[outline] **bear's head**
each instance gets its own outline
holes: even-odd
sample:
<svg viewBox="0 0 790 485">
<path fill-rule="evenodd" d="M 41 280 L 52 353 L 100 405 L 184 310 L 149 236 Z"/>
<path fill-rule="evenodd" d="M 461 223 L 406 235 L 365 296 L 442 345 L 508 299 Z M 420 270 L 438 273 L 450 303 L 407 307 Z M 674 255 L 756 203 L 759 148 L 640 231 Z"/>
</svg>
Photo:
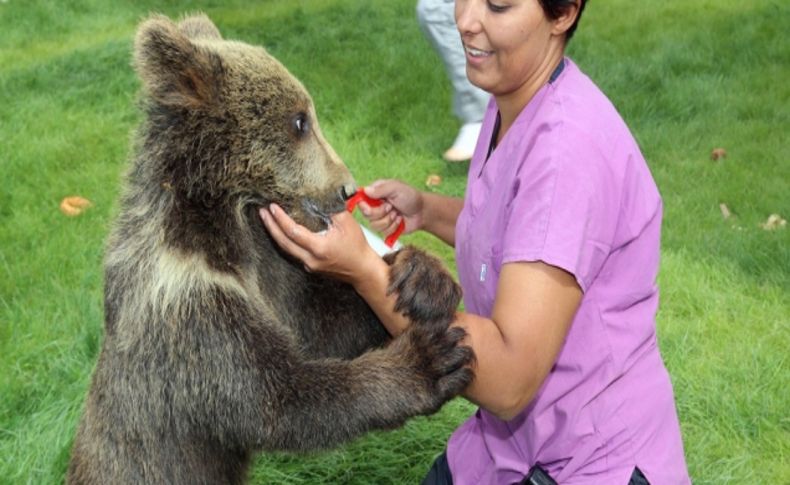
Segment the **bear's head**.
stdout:
<svg viewBox="0 0 790 485">
<path fill-rule="evenodd" d="M 154 15 L 142 23 L 135 38 L 134 65 L 144 87 L 144 107 L 147 117 L 143 130 L 142 151 L 152 159 L 151 174 L 183 203 L 204 207 L 260 207 L 272 202 L 280 204 L 296 220 L 313 230 L 326 228 L 331 214 L 343 210 L 345 198 L 355 190 L 351 174 L 321 133 L 312 99 L 301 83 L 279 62 L 260 47 L 223 39 L 214 24 L 204 15 L 195 15 L 175 23 L 166 17 Z"/>
</svg>

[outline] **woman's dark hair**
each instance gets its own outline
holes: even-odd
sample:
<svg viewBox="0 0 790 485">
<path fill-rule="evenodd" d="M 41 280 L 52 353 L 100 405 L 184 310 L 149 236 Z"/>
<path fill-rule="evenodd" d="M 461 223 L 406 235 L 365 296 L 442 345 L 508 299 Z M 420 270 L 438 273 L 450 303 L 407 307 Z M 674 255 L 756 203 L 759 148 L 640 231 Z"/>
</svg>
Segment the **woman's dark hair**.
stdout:
<svg viewBox="0 0 790 485">
<path fill-rule="evenodd" d="M 569 6 L 578 2 L 580 3 L 576 19 L 572 26 L 566 31 L 566 42 L 570 40 L 576 29 L 585 7 L 587 3 L 587 0 L 539 0 L 542 7 L 547 17 L 552 20 L 557 19 Z"/>
</svg>

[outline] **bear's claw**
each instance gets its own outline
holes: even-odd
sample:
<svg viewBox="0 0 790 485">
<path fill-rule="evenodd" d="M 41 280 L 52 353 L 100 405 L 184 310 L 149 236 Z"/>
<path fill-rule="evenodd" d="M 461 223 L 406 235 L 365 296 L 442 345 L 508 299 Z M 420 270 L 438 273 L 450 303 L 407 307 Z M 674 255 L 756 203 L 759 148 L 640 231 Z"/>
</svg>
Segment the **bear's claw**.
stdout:
<svg viewBox="0 0 790 485">
<path fill-rule="evenodd" d="M 437 326 L 443 330 L 453 321 L 461 296 L 461 289 L 438 259 L 416 248 L 410 246 L 384 257 L 391 267 L 388 294 L 397 293 L 395 310 L 402 313 L 415 324 Z"/>
</svg>

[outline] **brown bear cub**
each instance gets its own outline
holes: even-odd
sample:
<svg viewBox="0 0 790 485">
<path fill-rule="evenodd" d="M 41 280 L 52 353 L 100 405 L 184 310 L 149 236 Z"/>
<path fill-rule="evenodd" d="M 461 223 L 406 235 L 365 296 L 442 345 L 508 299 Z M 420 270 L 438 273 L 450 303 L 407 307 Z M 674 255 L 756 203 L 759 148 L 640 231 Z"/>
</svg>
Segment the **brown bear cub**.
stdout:
<svg viewBox="0 0 790 485">
<path fill-rule="evenodd" d="M 460 297 L 459 288 L 437 260 L 411 247 L 387 258 L 391 268 L 389 291 L 397 293 L 397 308 L 413 322 L 405 333 L 391 340 L 373 313 L 350 286 L 310 273 L 278 250 L 257 216 L 258 209 L 274 201 L 311 230 L 325 230 L 332 214 L 344 210 L 344 199 L 355 187 L 350 173 L 321 134 L 312 100 L 302 85 L 264 49 L 223 39 L 208 18 L 198 15 L 176 23 L 157 15 L 141 24 L 135 40 L 134 64 L 143 84 L 145 118 L 139 132 L 116 223 L 109 238 L 105 261 L 105 337 L 73 448 L 67 479 L 71 483 L 242 483 L 252 454 L 260 450 L 311 450 L 335 446 L 371 430 L 397 427 L 410 417 L 433 413 L 470 383 L 472 350 L 460 344 L 464 331 L 449 326 Z"/>
</svg>

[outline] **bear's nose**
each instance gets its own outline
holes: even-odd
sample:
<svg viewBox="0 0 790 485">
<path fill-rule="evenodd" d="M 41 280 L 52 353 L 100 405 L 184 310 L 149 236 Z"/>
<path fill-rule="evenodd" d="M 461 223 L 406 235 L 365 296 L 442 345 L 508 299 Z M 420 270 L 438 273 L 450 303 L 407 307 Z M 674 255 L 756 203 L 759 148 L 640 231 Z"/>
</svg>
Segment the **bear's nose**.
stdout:
<svg viewBox="0 0 790 485">
<path fill-rule="evenodd" d="M 351 197 L 356 193 L 356 186 L 353 184 L 346 184 L 341 187 L 341 196 L 345 202 L 347 200 Z"/>
</svg>

